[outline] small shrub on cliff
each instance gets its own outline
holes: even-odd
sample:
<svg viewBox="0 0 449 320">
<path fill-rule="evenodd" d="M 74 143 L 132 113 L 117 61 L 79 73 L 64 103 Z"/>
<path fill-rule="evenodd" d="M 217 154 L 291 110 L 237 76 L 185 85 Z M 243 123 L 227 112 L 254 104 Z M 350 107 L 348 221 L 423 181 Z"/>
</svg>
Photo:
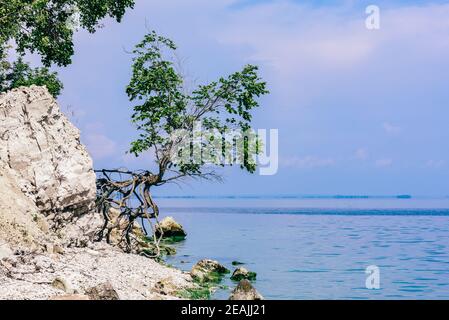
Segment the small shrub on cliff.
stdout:
<svg viewBox="0 0 449 320">
<path fill-rule="evenodd" d="M 48 91 L 55 97 L 59 96 L 63 88 L 63 84 L 58 78 L 56 72 L 50 72 L 48 68 L 31 68 L 29 64 L 24 62 L 21 57 L 16 61 L 12 65 L 5 61 L 1 63 L 4 69 L 3 73 L 0 76 L 0 92 L 9 90 L 23 86 L 28 86 L 35 85 L 47 87 Z"/>
</svg>

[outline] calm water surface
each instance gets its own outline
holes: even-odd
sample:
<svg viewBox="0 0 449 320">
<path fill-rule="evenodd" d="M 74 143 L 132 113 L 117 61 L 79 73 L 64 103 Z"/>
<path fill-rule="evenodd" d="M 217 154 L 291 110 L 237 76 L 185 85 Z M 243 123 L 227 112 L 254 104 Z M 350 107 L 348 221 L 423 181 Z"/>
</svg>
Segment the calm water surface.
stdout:
<svg viewBox="0 0 449 320">
<path fill-rule="evenodd" d="M 188 271 L 194 263 L 203 258 L 216 259 L 232 270 L 231 262 L 235 260 L 245 262 L 245 267 L 258 273 L 254 286 L 268 299 L 449 299 L 449 208 L 448 199 L 416 204 L 409 200 L 385 202 L 381 200 L 376 204 L 366 200 L 323 202 L 298 201 L 294 203 L 282 201 L 284 208 L 268 202 L 261 206 L 259 201 L 238 201 L 229 207 L 230 200 L 214 207 L 210 200 L 206 205 L 203 200 L 193 201 L 187 207 L 185 200 L 178 202 L 168 199 L 163 201 L 163 215 L 171 215 L 183 225 L 189 234 L 187 240 L 177 245 L 178 253 L 175 257 L 169 258 L 167 262 Z M 380 268 L 380 290 L 370 290 L 365 287 L 366 277 L 365 268 L 373 264 Z M 225 279 L 224 284 L 230 288 L 218 290 L 213 298 L 226 299 L 235 283 Z"/>
</svg>

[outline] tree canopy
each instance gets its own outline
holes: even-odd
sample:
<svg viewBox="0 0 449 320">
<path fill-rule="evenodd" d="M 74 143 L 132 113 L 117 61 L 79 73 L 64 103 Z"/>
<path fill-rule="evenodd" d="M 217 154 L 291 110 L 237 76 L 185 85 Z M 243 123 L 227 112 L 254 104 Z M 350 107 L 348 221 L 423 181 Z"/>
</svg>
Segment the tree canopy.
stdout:
<svg viewBox="0 0 449 320">
<path fill-rule="evenodd" d="M 111 17 L 120 22 L 127 8 L 132 8 L 135 0 L 0 0 L 0 48 L 4 50 L 7 43 L 11 40 L 15 41 L 17 53 L 22 54 L 26 52 L 37 53 L 42 57 L 43 64 L 48 67 L 54 63 L 60 66 L 68 66 L 71 62 L 71 58 L 74 53 L 73 44 L 73 34 L 78 27 L 86 29 L 90 32 L 94 32 L 99 25 L 100 20 L 106 17 Z"/>
<path fill-rule="evenodd" d="M 239 71 L 210 83 L 198 86 L 192 90 L 177 66 L 176 52 L 177 48 L 173 41 L 157 34 L 153 31 L 145 36 L 132 52 L 133 56 L 132 77 L 126 91 L 133 106 L 132 121 L 136 124 L 139 134 L 139 138 L 131 143 L 130 152 L 137 156 L 149 151 L 155 160 L 155 166 L 148 165 L 145 170 L 134 172 L 126 170 L 99 170 L 97 205 L 108 222 L 110 207 L 120 210 L 120 218 L 128 223 L 123 236 L 126 249 L 133 250 L 133 239 L 139 243 L 138 238 L 132 236 L 132 225 L 136 219 L 148 220 L 152 228 L 154 244 L 157 249 L 149 255 L 156 256 L 160 254 L 159 242 L 161 238 L 156 237 L 158 224 L 152 224 L 150 219 L 158 219 L 159 209 L 152 197 L 152 188 L 158 186 L 188 178 L 201 178 L 208 179 L 221 178 L 214 169 L 217 165 L 222 166 L 236 162 L 242 169 L 252 173 L 256 171 L 256 164 L 253 158 L 259 151 L 259 139 L 251 129 L 252 115 L 253 109 L 259 107 L 258 98 L 268 93 L 266 85 L 258 75 L 258 68 L 253 65 L 246 65 Z M 107 222 L 99 235 L 100 239 L 111 234 L 112 228 Z M 201 127 L 198 135 L 195 130 L 199 123 Z M 143 220 L 141 225 L 146 226 Z M 231 138 L 227 139 L 229 133 Z"/>
<path fill-rule="evenodd" d="M 240 71 L 205 85 L 201 85 L 189 92 L 182 74 L 176 69 L 176 46 L 172 40 L 157 35 L 154 31 L 144 37 L 143 41 L 137 45 L 134 51 L 133 72 L 131 80 L 127 88 L 127 93 L 131 101 L 136 103 L 132 117 L 133 122 L 137 124 L 140 135 L 139 139 L 133 142 L 130 151 L 137 156 L 147 150 L 153 149 L 158 163 L 158 183 L 164 183 L 168 167 L 173 175 L 167 179 L 174 180 L 182 177 L 195 176 L 204 177 L 204 168 L 208 163 L 203 159 L 196 161 L 175 162 L 174 159 L 179 151 L 179 141 L 175 141 L 174 133 L 183 131 L 188 133 L 192 131 L 196 124 L 200 122 L 204 130 L 215 130 L 222 134 L 230 130 L 237 129 L 241 132 L 246 132 L 245 136 L 241 135 L 239 139 L 248 139 L 253 109 L 259 106 L 257 98 L 268 93 L 265 83 L 258 76 L 258 67 L 253 65 L 247 65 Z M 249 149 L 250 145 L 246 140 L 245 147 L 239 155 L 241 168 L 253 173 L 256 168 L 255 163 L 250 159 L 258 151 Z M 211 144 L 211 140 L 202 143 Z M 227 147 L 222 144 L 221 148 Z"/>
<path fill-rule="evenodd" d="M 66 66 L 71 64 L 74 51 L 73 36 L 75 31 L 79 28 L 85 29 L 92 33 L 100 26 L 100 21 L 107 16 L 120 22 L 127 9 L 134 7 L 134 0 L 0 0 L 0 90 L 6 90 L 19 85 L 27 85 L 31 84 L 46 85 L 53 95 L 58 95 L 63 86 L 57 79 L 56 74 L 49 72 L 48 67 L 54 64 L 58 66 Z M 32 70 L 30 66 L 22 60 L 17 64 L 11 63 L 8 54 L 12 50 L 21 58 L 27 53 L 34 53 L 40 56 L 44 67 Z M 10 81 L 11 77 L 21 81 Z"/>
</svg>

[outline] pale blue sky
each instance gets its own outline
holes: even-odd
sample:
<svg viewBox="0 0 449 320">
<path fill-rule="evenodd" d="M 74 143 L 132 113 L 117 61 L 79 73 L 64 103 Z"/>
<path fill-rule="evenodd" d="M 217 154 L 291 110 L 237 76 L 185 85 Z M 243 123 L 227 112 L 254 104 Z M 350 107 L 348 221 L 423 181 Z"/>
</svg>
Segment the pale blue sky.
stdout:
<svg viewBox="0 0 449 320">
<path fill-rule="evenodd" d="M 124 166 L 144 169 L 149 158 L 134 159 L 124 154 L 136 133 L 130 121 L 131 107 L 124 90 L 130 76 L 131 57 L 127 53 L 142 37 L 148 27 L 177 41 L 186 73 L 200 84 L 240 69 L 246 63 L 258 64 L 272 94 L 261 101 L 261 109 L 256 111 L 255 128 L 278 128 L 280 136 L 280 169 L 277 175 L 270 177 L 253 176 L 234 170 L 225 170 L 226 183 L 191 182 L 181 188 L 171 186 L 160 188 L 160 194 L 374 194 L 449 195 L 449 132 L 447 124 L 449 117 L 449 5 L 442 1 L 346 1 L 179 0 L 152 1 L 138 0 L 135 9 L 127 14 L 122 24 L 106 21 L 105 27 L 92 36 L 82 31 L 76 35 L 76 52 L 73 65 L 60 71 L 66 89 L 59 99 L 64 109 L 74 111 L 74 120 L 82 131 L 82 139 L 88 146 L 98 168 Z M 365 7 L 369 4 L 378 4 L 381 10 L 381 30 L 370 31 L 365 28 Z"/>
</svg>

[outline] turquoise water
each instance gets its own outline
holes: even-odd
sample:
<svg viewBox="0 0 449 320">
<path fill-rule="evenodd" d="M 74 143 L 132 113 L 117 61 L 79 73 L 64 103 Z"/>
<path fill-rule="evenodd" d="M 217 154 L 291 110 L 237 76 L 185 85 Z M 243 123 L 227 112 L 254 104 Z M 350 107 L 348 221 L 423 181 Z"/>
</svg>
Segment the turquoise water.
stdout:
<svg viewBox="0 0 449 320">
<path fill-rule="evenodd" d="M 178 253 L 175 257 L 167 258 L 167 262 L 188 271 L 194 263 L 203 258 L 215 259 L 232 269 L 231 262 L 235 260 L 245 262 L 245 267 L 259 274 L 253 285 L 268 299 L 449 299 L 449 199 L 346 199 L 273 199 L 269 200 L 251 199 L 177 199 L 161 199 L 163 215 L 171 215 L 183 225 L 188 233 L 187 241 L 177 244 Z M 380 289 L 374 290 L 367 289 L 365 285 L 366 278 L 365 269 L 373 264 L 380 268 Z M 235 283 L 227 279 L 223 283 L 230 288 L 217 290 L 213 299 L 226 299 Z"/>
</svg>

